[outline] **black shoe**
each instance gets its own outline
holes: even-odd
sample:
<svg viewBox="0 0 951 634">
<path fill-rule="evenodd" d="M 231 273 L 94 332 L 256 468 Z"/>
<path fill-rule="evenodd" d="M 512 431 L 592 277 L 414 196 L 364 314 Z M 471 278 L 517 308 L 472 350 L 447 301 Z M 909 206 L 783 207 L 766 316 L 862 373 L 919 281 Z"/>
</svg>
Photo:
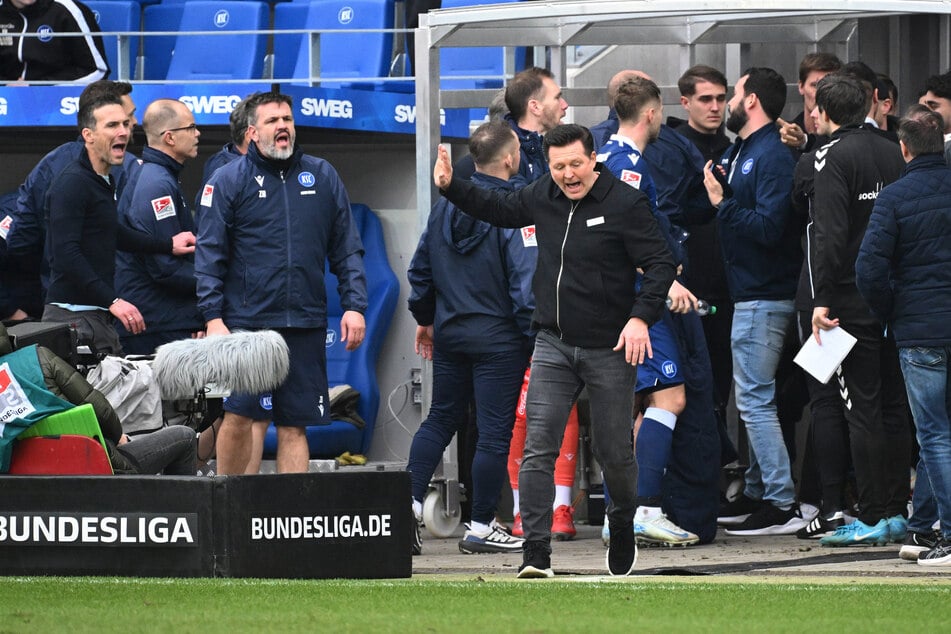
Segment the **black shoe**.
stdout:
<svg viewBox="0 0 951 634">
<path fill-rule="evenodd" d="M 520 567 L 517 576 L 519 579 L 542 578 L 550 578 L 554 576 L 554 572 L 551 568 L 550 545 L 545 542 L 535 540 L 527 541 L 522 544 L 523 558 L 523 563 Z"/>
<path fill-rule="evenodd" d="M 786 535 L 795 533 L 800 529 L 806 527 L 808 522 L 801 515 L 798 505 L 794 504 L 789 510 L 783 510 L 767 502 L 740 524 L 725 530 L 726 534 L 737 536 Z"/>
<path fill-rule="evenodd" d="M 414 533 L 412 545 L 412 555 L 415 556 L 421 555 L 422 551 L 421 529 L 422 523 L 422 518 L 414 516 Z"/>
<path fill-rule="evenodd" d="M 836 512 L 824 518 L 821 514 L 816 516 L 809 524 L 797 532 L 796 536 L 801 539 L 819 539 L 825 536 L 833 534 L 837 528 L 845 524 L 844 514 L 841 510 Z"/>
<path fill-rule="evenodd" d="M 734 501 L 721 504 L 718 514 L 717 520 L 718 524 L 726 526 L 732 526 L 740 524 L 748 518 L 753 513 L 762 507 L 764 502 L 752 499 L 742 494 Z"/>
<path fill-rule="evenodd" d="M 918 558 L 918 565 L 925 566 L 929 566 L 951 567 L 951 541 L 941 537 L 937 542 L 932 549 L 920 554 Z"/>
<path fill-rule="evenodd" d="M 911 561 L 917 561 L 920 554 L 930 550 L 935 547 L 940 538 L 938 532 L 927 532 L 925 533 L 908 530 L 902 546 L 899 552 L 899 556 L 902 560 Z"/>
<path fill-rule="evenodd" d="M 637 559 L 637 548 L 633 528 L 633 522 L 628 522 L 624 524 L 616 524 L 612 522 L 610 526 L 610 539 L 609 546 L 606 556 L 606 565 L 609 573 L 614 576 L 628 576 L 633 569 Z"/>
</svg>

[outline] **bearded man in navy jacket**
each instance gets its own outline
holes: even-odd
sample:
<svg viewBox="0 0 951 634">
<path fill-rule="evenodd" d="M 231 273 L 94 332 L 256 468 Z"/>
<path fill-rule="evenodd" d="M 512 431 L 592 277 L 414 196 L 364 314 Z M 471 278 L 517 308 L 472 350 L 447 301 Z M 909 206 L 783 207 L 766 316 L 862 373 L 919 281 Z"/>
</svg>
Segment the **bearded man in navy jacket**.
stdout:
<svg viewBox="0 0 951 634">
<path fill-rule="evenodd" d="M 225 401 L 225 417 L 216 442 L 219 474 L 243 474 L 252 455 L 251 421 L 271 418 L 277 427 L 278 446 L 277 463 L 278 472 L 307 472 L 309 457 L 305 427 L 330 421 L 325 352 L 327 317 L 324 262 L 337 277 L 342 314 L 340 338 L 351 351 L 364 341 L 367 295 L 362 243 L 351 213 L 348 195 L 335 169 L 326 161 L 303 153 L 297 145 L 290 97 L 274 92 L 256 94 L 247 102 L 251 143 L 246 155 L 219 168 L 202 189 L 199 215 L 199 242 L 195 262 L 199 310 L 205 319 L 208 336 L 228 334 L 231 328 L 276 329 L 289 345 L 291 363 L 288 378 L 272 395 L 233 395 Z"/>
<path fill-rule="evenodd" d="M 793 534 L 806 524 L 797 508 L 788 452 L 783 440 L 776 407 L 776 374 L 786 333 L 792 322 L 797 278 L 802 258 L 799 234 L 791 209 L 794 160 L 781 141 L 775 122 L 785 105 L 786 85 L 782 76 L 770 68 L 750 68 L 735 84 L 726 127 L 738 135 L 736 143 L 722 156 L 719 166 L 708 162 L 704 180 L 710 202 L 715 205 L 729 289 L 735 307 L 731 336 L 737 407 L 749 436 L 750 458 L 744 494 L 727 508 L 721 509 L 720 524 L 731 523 L 730 535 Z"/>
</svg>

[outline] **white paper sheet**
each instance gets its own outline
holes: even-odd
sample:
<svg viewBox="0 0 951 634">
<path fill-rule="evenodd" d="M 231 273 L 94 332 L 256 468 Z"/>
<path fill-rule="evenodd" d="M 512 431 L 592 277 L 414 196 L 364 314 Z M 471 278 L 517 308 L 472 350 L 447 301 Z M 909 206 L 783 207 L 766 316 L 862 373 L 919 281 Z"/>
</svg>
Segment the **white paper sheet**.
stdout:
<svg viewBox="0 0 951 634">
<path fill-rule="evenodd" d="M 856 342 L 856 338 L 841 328 L 837 327 L 830 330 L 820 332 L 821 346 L 817 343 L 814 336 L 810 336 L 795 357 L 794 362 L 800 366 L 823 384 L 827 383 L 835 371 L 846 357 Z"/>
</svg>

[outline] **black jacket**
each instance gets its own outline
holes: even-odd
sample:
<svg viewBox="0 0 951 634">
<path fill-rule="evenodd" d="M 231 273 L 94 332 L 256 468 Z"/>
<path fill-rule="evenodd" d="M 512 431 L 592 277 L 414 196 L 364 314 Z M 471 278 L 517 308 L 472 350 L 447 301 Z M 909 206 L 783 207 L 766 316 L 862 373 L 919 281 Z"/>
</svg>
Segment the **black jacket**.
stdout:
<svg viewBox="0 0 951 634">
<path fill-rule="evenodd" d="M 705 161 L 712 161 L 717 162 L 726 150 L 732 143 L 724 132 L 722 127 L 712 134 L 703 133 L 691 127 L 687 121 L 670 115 L 667 119 L 667 125 L 672 129 L 691 141 L 701 154 Z"/>
<path fill-rule="evenodd" d="M 8 0 L 0 0 L 0 29 L 5 34 L 0 39 L 0 81 L 15 81 L 21 78 L 27 81 L 63 81 L 87 83 L 108 77 L 110 70 L 107 63 L 100 31 L 93 12 L 83 4 L 74 0 L 36 0 L 35 4 L 17 10 Z M 85 37 L 55 37 L 60 33 L 74 33 L 87 32 Z M 12 35 L 25 33 L 39 34 L 39 37 L 17 37 Z"/>
<path fill-rule="evenodd" d="M 870 318 L 869 309 L 859 294 L 855 284 L 855 263 L 878 193 L 887 185 L 898 179 L 904 169 L 904 162 L 897 146 L 879 134 L 860 126 L 844 126 L 833 133 L 831 141 L 816 152 L 814 162 L 814 193 L 811 229 L 809 233 L 809 259 L 815 306 L 829 307 L 833 317 L 843 315 L 853 318 Z"/>
<path fill-rule="evenodd" d="M 598 348 L 613 347 L 629 318 L 638 317 L 650 326 L 662 315 L 668 290 L 674 278 L 675 267 L 667 245 L 650 210 L 650 204 L 645 194 L 619 181 L 599 164 L 599 175 L 592 188 L 581 201 L 573 201 L 567 198 L 548 174 L 521 190 L 505 194 L 480 188 L 473 183 L 454 178 L 443 194 L 460 209 L 494 225 L 515 228 L 535 224 L 538 249 L 538 263 L 532 286 L 536 304 L 533 320 L 538 327 L 548 329 L 572 346 Z M 645 270 L 640 292 L 635 295 L 634 282 L 637 267 Z"/>
<path fill-rule="evenodd" d="M 48 252 L 50 256 L 51 279 L 47 297 L 47 303 L 66 303 L 107 308 L 117 295 L 114 288 L 115 258 L 116 250 L 152 253 L 171 253 L 171 240 L 157 239 L 119 225 L 112 179 L 108 181 L 94 171 L 86 152 L 82 152 L 78 161 L 67 166 L 52 183 L 48 199 Z"/>
</svg>

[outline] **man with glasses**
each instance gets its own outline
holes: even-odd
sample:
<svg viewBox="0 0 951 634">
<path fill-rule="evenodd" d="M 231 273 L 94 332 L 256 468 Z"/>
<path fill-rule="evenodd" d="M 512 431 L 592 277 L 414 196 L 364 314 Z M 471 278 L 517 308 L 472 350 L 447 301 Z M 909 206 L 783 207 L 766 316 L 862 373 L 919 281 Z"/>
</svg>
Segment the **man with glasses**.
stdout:
<svg viewBox="0 0 951 634">
<path fill-rule="evenodd" d="M 119 207 L 120 224 L 158 239 L 167 239 L 183 231 L 195 233 L 195 224 L 188 201 L 181 189 L 180 174 L 185 162 L 197 156 L 200 133 L 190 110 L 180 100 L 160 99 L 150 104 L 142 119 L 148 145 L 142 152 L 143 165 L 124 192 Z M 198 312 L 193 256 L 175 257 L 169 254 L 131 253 L 119 251 L 116 263 L 116 288 L 119 295 L 139 308 L 147 328 L 145 332 L 133 333 L 124 329 L 119 332 L 123 350 L 129 354 L 152 354 L 157 346 L 176 340 L 190 337 L 203 330 L 203 322 Z"/>
</svg>

